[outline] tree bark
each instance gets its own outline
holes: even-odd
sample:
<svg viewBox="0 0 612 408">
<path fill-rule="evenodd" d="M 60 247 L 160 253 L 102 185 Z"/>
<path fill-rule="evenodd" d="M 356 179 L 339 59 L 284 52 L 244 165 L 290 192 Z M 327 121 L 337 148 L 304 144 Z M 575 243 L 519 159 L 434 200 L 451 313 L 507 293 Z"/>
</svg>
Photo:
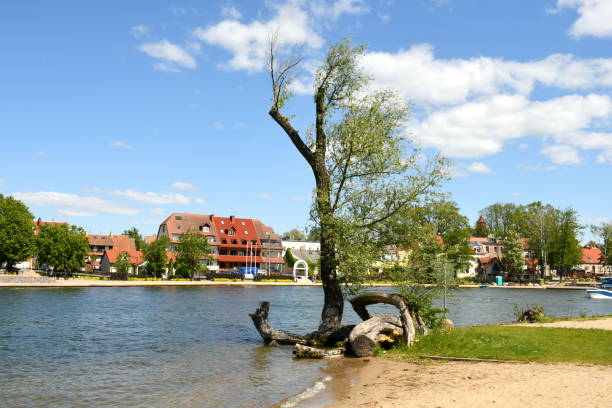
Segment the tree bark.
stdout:
<svg viewBox="0 0 612 408">
<path fill-rule="evenodd" d="M 364 320 L 369 320 L 372 316 L 367 310 L 367 306 L 372 304 L 381 303 L 394 305 L 399 309 L 401 322 L 403 329 L 403 336 L 407 345 L 411 345 L 413 343 L 415 336 L 415 326 L 409 310 L 402 298 L 396 294 L 390 294 L 379 292 L 365 292 L 350 299 L 350 303 L 357 314 Z"/>
<path fill-rule="evenodd" d="M 335 357 L 342 356 L 345 351 L 343 347 L 341 347 L 330 349 L 324 349 L 307 346 L 299 344 L 296 344 L 293 351 L 297 358 L 314 358 Z"/>
<path fill-rule="evenodd" d="M 351 332 L 349 336 L 349 340 L 350 348 L 357 357 L 363 357 L 372 356 L 379 340 L 382 335 L 389 335 L 395 332 L 400 332 L 402 335 L 404 331 L 400 317 L 393 315 L 377 315 L 357 325 Z"/>
<path fill-rule="evenodd" d="M 346 342 L 351 331 L 356 326 L 350 325 L 340 326 L 324 332 L 318 330 L 305 335 L 300 335 L 273 329 L 268 322 L 269 302 L 263 301 L 259 306 L 254 313 L 249 315 L 252 319 L 255 326 L 266 344 L 274 343 L 286 345 L 291 345 L 300 344 L 313 346 L 317 345 L 321 346 L 332 347 Z"/>
<path fill-rule="evenodd" d="M 297 344 L 307 344 L 309 340 L 309 337 L 272 329 L 268 322 L 269 302 L 264 301 L 260 303 L 260 305 L 255 312 L 250 314 L 256 328 L 266 343 L 270 343 L 274 341 L 280 344 L 292 345 Z"/>
</svg>

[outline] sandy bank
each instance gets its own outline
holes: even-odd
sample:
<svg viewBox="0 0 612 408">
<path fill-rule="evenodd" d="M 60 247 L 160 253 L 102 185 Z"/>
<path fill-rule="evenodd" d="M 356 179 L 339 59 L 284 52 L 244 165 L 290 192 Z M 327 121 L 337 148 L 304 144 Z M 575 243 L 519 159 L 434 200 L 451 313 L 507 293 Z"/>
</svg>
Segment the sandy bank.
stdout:
<svg viewBox="0 0 612 408">
<path fill-rule="evenodd" d="M 508 363 L 423 362 L 417 363 L 378 358 L 338 361 L 334 369 L 338 374 L 338 378 L 330 387 L 329 392 L 336 395 L 337 401 L 325 406 L 336 408 L 361 407 L 375 408 L 396 407 L 464 407 L 468 408 L 491 407 L 582 407 L 609 407 L 609 389 L 612 384 L 612 367 L 564 364 Z"/>
<path fill-rule="evenodd" d="M 0 282 L 0 287 L 137 287 L 150 286 L 154 287 L 163 286 L 321 286 L 317 283 L 270 282 L 235 281 L 121 281 L 101 280 L 79 279 L 61 279 L 48 283 L 22 283 Z"/>
<path fill-rule="evenodd" d="M 530 327 L 546 327 L 569 328 L 594 329 L 612 330 L 612 318 L 608 318 L 604 319 L 591 320 L 573 321 L 563 321 L 548 323 L 526 323 L 514 324 L 516 325 Z"/>
</svg>

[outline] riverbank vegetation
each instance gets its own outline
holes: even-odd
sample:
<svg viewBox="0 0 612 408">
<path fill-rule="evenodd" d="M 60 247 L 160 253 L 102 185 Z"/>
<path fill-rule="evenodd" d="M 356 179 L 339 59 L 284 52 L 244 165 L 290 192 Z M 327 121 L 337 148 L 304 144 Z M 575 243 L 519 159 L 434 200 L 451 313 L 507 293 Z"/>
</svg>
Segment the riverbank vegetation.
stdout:
<svg viewBox="0 0 612 408">
<path fill-rule="evenodd" d="M 418 338 L 412 346 L 401 345 L 389 351 L 381 351 L 377 354 L 395 358 L 412 360 L 419 359 L 422 355 L 450 357 L 543 362 L 565 362 L 599 364 L 612 364 L 612 331 L 607 330 L 517 326 L 478 326 L 444 330 L 439 330 Z"/>
</svg>

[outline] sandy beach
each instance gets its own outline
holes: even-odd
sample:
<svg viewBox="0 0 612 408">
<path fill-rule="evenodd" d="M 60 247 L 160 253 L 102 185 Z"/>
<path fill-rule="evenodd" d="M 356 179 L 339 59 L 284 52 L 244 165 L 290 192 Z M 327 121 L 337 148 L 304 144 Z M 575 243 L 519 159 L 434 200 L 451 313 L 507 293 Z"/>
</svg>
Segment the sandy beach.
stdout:
<svg viewBox="0 0 612 408">
<path fill-rule="evenodd" d="M 365 407 L 370 408 L 405 407 L 464 407 L 468 408 L 491 407 L 582 407 L 610 407 L 608 390 L 612 384 L 612 366 L 561 364 L 515 363 L 420 362 L 416 363 L 379 358 L 372 358 L 358 361 L 345 360 L 336 362 L 330 369 L 342 373 L 330 387 L 330 393 L 338 399 L 326 407 L 333 408 Z"/>
<path fill-rule="evenodd" d="M 331 382 L 326 394 L 320 398 L 329 408 L 365 407 L 369 408 L 406 407 L 464 407 L 468 408 L 489 407 L 607 407 L 611 405 L 607 391 L 612 385 L 612 366 L 559 363 L 533 363 L 451 362 L 428 361 L 410 362 L 381 358 L 345 359 L 331 362 L 328 369 L 335 380 Z M 534 327 L 555 327 L 612 330 L 612 318 L 592 320 L 560 322 L 522 325 Z"/>
</svg>

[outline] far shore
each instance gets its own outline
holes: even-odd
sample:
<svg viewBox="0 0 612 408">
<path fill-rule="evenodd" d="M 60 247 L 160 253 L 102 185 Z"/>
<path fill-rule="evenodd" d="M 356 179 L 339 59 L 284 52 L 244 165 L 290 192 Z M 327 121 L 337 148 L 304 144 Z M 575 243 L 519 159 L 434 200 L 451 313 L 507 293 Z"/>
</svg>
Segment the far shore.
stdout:
<svg viewBox="0 0 612 408">
<path fill-rule="evenodd" d="M 149 281 L 145 280 L 124 281 L 118 280 L 102 280 L 71 278 L 65 279 L 63 278 L 55 279 L 51 282 L 17 282 L 3 281 L 0 274 L 0 288 L 5 287 L 137 287 L 160 286 L 260 286 L 268 287 L 271 286 L 321 286 L 320 282 L 315 283 L 283 281 L 252 281 L 248 280 L 240 281 L 229 281 L 225 280 L 213 281 L 204 280 L 200 281 L 154 280 Z M 585 286 L 497 286 L 491 285 L 486 288 L 497 289 L 525 289 L 542 290 L 546 289 L 565 290 L 585 290 Z M 388 283 L 367 283 L 362 286 L 379 287 L 394 287 L 396 284 Z M 458 285 L 459 288 L 480 288 L 480 284 L 472 285 Z M 20 276 L 18 275 L 3 275 L 6 276 Z"/>
</svg>

